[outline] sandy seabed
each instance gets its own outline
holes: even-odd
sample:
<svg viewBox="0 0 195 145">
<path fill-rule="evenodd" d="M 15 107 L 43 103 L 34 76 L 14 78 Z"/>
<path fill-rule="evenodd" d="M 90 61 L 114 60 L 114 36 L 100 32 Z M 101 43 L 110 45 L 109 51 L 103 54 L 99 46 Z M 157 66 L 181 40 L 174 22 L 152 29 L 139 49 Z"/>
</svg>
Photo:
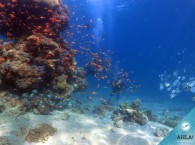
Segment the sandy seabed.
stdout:
<svg viewBox="0 0 195 145">
<path fill-rule="evenodd" d="M 55 111 L 50 115 L 36 115 L 32 113 L 27 113 L 24 115 L 16 117 L 3 114 L 0 115 L 0 136 L 6 137 L 13 145 L 156 145 L 164 138 L 160 137 L 156 137 L 154 134 L 156 127 L 161 127 L 171 129 L 158 123 L 150 122 L 143 126 L 140 126 L 136 124 L 125 124 L 120 128 L 115 127 L 112 121 L 109 117 L 105 118 L 100 118 L 97 116 L 93 116 L 84 114 L 80 114 L 73 112 L 69 110 L 63 111 Z M 25 131 L 21 132 L 21 128 L 25 127 L 27 131 L 28 130 L 35 127 L 42 123 L 46 123 L 52 126 L 57 129 L 54 135 L 49 137 L 45 142 L 31 143 L 24 141 L 27 134 Z"/>
</svg>

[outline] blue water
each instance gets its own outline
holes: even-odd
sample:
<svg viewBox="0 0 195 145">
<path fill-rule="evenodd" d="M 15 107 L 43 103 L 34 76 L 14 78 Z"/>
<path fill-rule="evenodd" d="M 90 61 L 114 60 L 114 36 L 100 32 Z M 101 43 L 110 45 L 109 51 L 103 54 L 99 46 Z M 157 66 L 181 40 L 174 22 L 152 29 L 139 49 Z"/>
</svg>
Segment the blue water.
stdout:
<svg viewBox="0 0 195 145">
<path fill-rule="evenodd" d="M 195 2 L 192 0 L 175 0 L 171 1 L 167 0 L 162 0 L 158 1 L 154 0 L 123 0 L 119 1 L 115 0 L 107 0 L 106 2 L 102 0 L 81 1 L 68 2 L 68 5 L 77 5 L 75 10 L 76 14 L 71 21 L 75 24 L 75 18 L 84 16 L 86 17 L 79 22 L 84 23 L 89 18 L 93 19 L 94 23 L 90 25 L 90 29 L 85 32 L 97 36 L 97 45 L 93 49 L 97 51 L 102 47 L 105 49 L 111 49 L 113 53 L 111 55 L 113 63 L 113 66 L 118 65 L 128 72 L 130 78 L 134 79 L 137 83 L 142 85 L 136 93 L 137 96 L 144 99 L 156 99 L 162 101 L 175 102 L 179 103 L 184 102 L 188 104 L 194 105 L 192 98 L 195 94 L 188 91 L 182 91 L 175 98 L 170 99 L 168 91 L 164 90 L 160 91 L 159 86 L 160 81 L 159 74 L 163 74 L 165 72 L 172 75 L 176 71 L 178 72 L 178 76 L 184 76 L 187 78 L 194 77 L 195 67 L 195 52 L 194 48 L 195 44 L 194 37 L 195 39 L 195 8 L 194 10 Z M 106 40 L 101 40 L 102 36 Z"/>
<path fill-rule="evenodd" d="M 70 13 L 70 25 L 78 26 L 76 25 L 88 25 L 87 29 L 82 30 L 81 34 L 77 34 L 77 28 L 68 30 L 74 33 L 74 38 L 67 38 L 69 42 L 76 40 L 77 43 L 72 48 L 82 51 L 79 46 L 89 47 L 93 52 L 108 51 L 107 55 L 112 61 L 112 72 L 108 74 L 110 80 L 112 81 L 115 73 L 117 72 L 119 67 L 129 74 L 129 79 L 133 80 L 141 86 L 133 93 L 128 94 L 147 100 L 154 100 L 168 102 L 181 103 L 185 102 L 185 105 L 195 105 L 195 101 L 192 101 L 195 94 L 194 92 L 186 91 L 181 87 L 183 83 L 189 82 L 189 79 L 195 77 L 195 48 L 194 50 L 195 42 L 194 40 L 195 36 L 195 2 L 192 0 L 162 0 L 158 1 L 154 0 L 107 0 L 106 2 L 103 0 L 70 1 L 64 0 L 63 2 L 69 7 Z M 180 89 L 180 93 L 171 98 L 169 93 L 176 88 L 171 88 L 168 92 L 166 89 L 160 90 L 160 83 L 172 83 L 179 77 L 186 77 L 183 81 L 179 80 L 180 84 L 177 88 Z M 86 62 L 82 61 L 89 57 L 78 53 L 77 58 L 78 66 L 83 66 Z M 105 87 L 109 87 L 105 80 L 96 82 L 93 78 L 88 78 L 90 85 L 96 83 L 101 84 Z M 169 79 L 164 82 L 158 77 L 162 74 L 170 75 Z M 81 38 L 84 34 L 93 35 L 97 38 L 94 40 L 86 36 L 83 41 Z M 90 42 L 96 41 L 96 45 L 91 45 Z M 173 72 L 177 72 L 177 76 L 173 76 Z M 62 31 L 62 36 L 66 37 L 63 33 Z M 93 22 L 89 23 L 91 19 Z"/>
</svg>

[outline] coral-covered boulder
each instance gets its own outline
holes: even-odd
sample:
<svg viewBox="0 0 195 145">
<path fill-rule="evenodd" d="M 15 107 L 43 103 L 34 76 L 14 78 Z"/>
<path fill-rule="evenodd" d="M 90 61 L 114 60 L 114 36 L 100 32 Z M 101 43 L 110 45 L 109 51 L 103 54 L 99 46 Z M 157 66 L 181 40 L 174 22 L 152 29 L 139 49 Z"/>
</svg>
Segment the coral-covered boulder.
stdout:
<svg viewBox="0 0 195 145">
<path fill-rule="evenodd" d="M 112 118 L 114 122 L 114 124 L 117 124 L 118 121 L 121 120 L 125 122 L 129 122 L 138 123 L 139 125 L 143 125 L 147 123 L 148 119 L 148 118 L 144 112 L 142 112 L 140 106 L 141 108 L 141 101 L 138 99 L 135 100 L 135 101 L 130 104 L 128 103 L 124 103 L 120 104 L 120 105 L 119 109 L 115 111 Z"/>
<path fill-rule="evenodd" d="M 70 63 L 72 62 L 63 61 L 63 56 L 64 55 L 60 54 L 61 50 L 59 45 L 51 39 L 39 34 L 35 34 L 27 37 L 21 37 L 21 39 L 15 43 L 11 42 L 7 42 L 3 44 L 0 50 L 1 59 L 0 63 L 0 67 L 1 71 L 0 70 L 1 85 L 8 86 L 20 89 L 23 89 L 37 87 L 41 84 L 50 84 L 56 76 L 58 76 L 57 72 L 57 68 L 62 67 L 63 69 L 63 74 L 65 74 L 69 69 L 68 65 L 74 65 Z M 69 51 L 65 47 L 63 51 L 65 51 L 68 55 Z M 75 57 L 72 54 L 71 57 Z"/>
</svg>

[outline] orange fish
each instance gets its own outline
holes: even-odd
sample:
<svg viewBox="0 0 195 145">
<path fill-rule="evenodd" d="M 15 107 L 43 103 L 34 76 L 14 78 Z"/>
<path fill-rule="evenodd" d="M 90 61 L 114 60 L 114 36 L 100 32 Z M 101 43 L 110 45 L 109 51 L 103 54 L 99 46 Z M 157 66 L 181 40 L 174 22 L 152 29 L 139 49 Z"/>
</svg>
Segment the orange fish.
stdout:
<svg viewBox="0 0 195 145">
<path fill-rule="evenodd" d="M 13 18 L 16 16 L 13 14 L 9 14 L 10 17 Z"/>
<path fill-rule="evenodd" d="M 40 19 L 45 19 L 45 17 L 44 16 L 40 16 Z"/>
<path fill-rule="evenodd" d="M 50 13 L 53 11 L 50 9 L 48 9 L 47 12 Z"/>
<path fill-rule="evenodd" d="M 0 63 L 2 63 L 5 59 L 6 58 L 0 57 Z"/>
<path fill-rule="evenodd" d="M 75 66 L 70 66 L 69 69 L 73 70 L 74 68 L 75 70 Z"/>
<path fill-rule="evenodd" d="M 4 9 L 5 7 L 5 5 L 1 3 L 0 4 L 0 8 Z"/>
</svg>

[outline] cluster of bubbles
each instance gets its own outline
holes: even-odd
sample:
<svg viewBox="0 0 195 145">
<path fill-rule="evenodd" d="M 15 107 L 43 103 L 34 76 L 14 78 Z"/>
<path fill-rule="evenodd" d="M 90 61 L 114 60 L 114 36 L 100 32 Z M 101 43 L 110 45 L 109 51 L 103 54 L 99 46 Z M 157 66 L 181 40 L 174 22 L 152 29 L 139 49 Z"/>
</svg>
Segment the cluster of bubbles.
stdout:
<svg viewBox="0 0 195 145">
<path fill-rule="evenodd" d="M 164 73 L 160 74 L 159 73 L 160 83 L 160 90 L 163 91 L 163 90 L 169 93 L 169 97 L 172 98 L 176 97 L 178 95 L 183 92 L 186 92 L 195 93 L 195 77 L 189 76 L 186 75 L 185 70 L 183 74 L 185 75 L 180 75 L 178 69 L 171 74 L 165 71 Z"/>
</svg>

